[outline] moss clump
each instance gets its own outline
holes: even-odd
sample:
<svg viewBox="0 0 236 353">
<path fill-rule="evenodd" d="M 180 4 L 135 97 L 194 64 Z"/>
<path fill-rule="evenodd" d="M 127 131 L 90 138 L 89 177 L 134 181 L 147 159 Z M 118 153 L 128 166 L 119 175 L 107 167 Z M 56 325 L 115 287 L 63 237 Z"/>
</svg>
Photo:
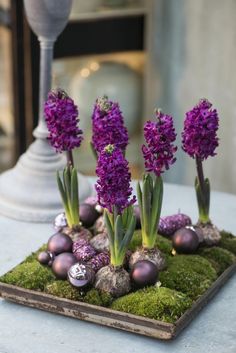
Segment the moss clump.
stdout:
<svg viewBox="0 0 236 353">
<path fill-rule="evenodd" d="M 108 293 L 100 292 L 96 289 L 94 288 L 87 292 L 84 298 L 84 302 L 89 303 L 87 304 L 92 304 L 94 305 L 107 307 L 110 306 L 113 300 L 113 299 Z"/>
<path fill-rule="evenodd" d="M 236 237 L 231 234 L 224 231 L 222 231 L 221 234 L 221 239 L 219 245 L 221 247 L 228 250 L 236 255 Z"/>
<path fill-rule="evenodd" d="M 24 263 L 27 262 L 31 262 L 37 259 L 38 254 L 43 251 L 46 251 L 47 249 L 47 244 L 43 244 L 37 251 L 32 253 L 31 255 L 27 256 L 25 260 L 24 259 Z"/>
<path fill-rule="evenodd" d="M 70 285 L 70 283 L 64 280 L 57 280 L 53 282 L 47 285 L 47 286 L 45 289 L 46 293 L 59 297 L 68 299 L 72 300 L 76 300 L 83 301 L 83 297 L 78 290 Z"/>
<path fill-rule="evenodd" d="M 83 292 L 70 285 L 71 284 L 67 281 L 63 280 L 57 280 L 47 286 L 45 290 L 47 293 L 55 296 L 72 300 L 84 302 L 91 304 L 100 306 L 104 306 L 106 307 L 110 305 L 112 300 L 111 296 L 105 293 L 100 293 L 98 290 L 94 289 L 89 290 L 88 292 L 84 294 Z"/>
<path fill-rule="evenodd" d="M 161 288 L 154 287 L 150 287 L 127 295 L 120 298 L 114 301 L 111 306 L 112 309 L 129 313 L 167 322 L 172 323 L 176 321 L 192 304 L 192 300 L 184 294 L 168 288 L 160 287 Z"/>
<path fill-rule="evenodd" d="M 210 261 L 218 274 L 220 274 L 236 261 L 236 258 L 234 254 L 227 250 L 219 247 L 214 246 L 216 247 L 207 248 L 203 248 L 199 249 L 199 254 Z"/>
<path fill-rule="evenodd" d="M 172 244 L 170 240 L 164 237 L 157 234 L 156 246 L 157 246 L 159 250 L 166 254 L 169 254 L 170 256 L 172 249 Z M 142 245 L 142 241 L 141 232 L 140 230 L 136 231 L 135 232 L 129 246 L 129 248 L 131 251 L 135 251 Z"/>
<path fill-rule="evenodd" d="M 25 262 L 19 265 L 11 271 L 0 277 L 0 281 L 9 284 L 11 284 L 28 289 L 35 290 L 43 291 L 47 284 L 53 281 L 55 278 L 50 268 L 42 265 L 36 260 L 32 260 L 31 262 Z"/>
<path fill-rule="evenodd" d="M 168 265 L 167 270 L 160 273 L 160 280 L 163 286 L 182 292 L 186 294 L 191 298 L 195 300 L 207 290 L 215 279 L 216 279 L 217 275 L 215 270 L 209 261 L 202 257 L 197 255 L 178 255 L 168 259 Z"/>
</svg>

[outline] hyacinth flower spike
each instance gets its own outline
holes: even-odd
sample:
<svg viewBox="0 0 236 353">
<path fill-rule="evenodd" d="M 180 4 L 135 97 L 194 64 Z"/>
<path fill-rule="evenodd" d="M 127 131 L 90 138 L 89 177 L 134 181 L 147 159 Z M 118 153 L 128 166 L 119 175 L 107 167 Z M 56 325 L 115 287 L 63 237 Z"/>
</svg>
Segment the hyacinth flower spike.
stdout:
<svg viewBox="0 0 236 353">
<path fill-rule="evenodd" d="M 59 89 L 54 91 L 49 92 L 47 101 L 45 102 L 44 109 L 45 118 L 49 132 L 49 136 L 48 138 L 50 143 L 57 153 L 66 153 L 67 159 L 67 166 L 63 171 L 61 176 L 59 170 L 57 173 L 57 181 L 68 225 L 71 228 L 75 228 L 80 226 L 79 213 L 79 196 L 77 171 L 73 162 L 73 149 L 80 147 L 82 140 L 82 130 L 80 130 L 78 126 L 79 122 L 78 113 L 78 109 L 73 100 L 69 97 L 65 91 Z"/>
<path fill-rule="evenodd" d="M 133 210 L 133 205 L 136 200 L 136 197 L 131 197 L 132 193 L 132 188 L 130 187 L 131 177 L 128 167 L 128 162 L 119 148 L 113 145 L 107 145 L 99 156 L 96 171 L 98 178 L 96 185 L 96 189 L 98 197 L 98 202 L 105 210 L 105 221 L 109 239 L 110 257 L 110 265 L 102 268 L 96 273 L 95 287 L 100 290 L 110 293 L 114 297 L 122 296 L 130 291 L 130 278 L 128 273 L 123 267 L 123 265 L 127 249 L 134 232 L 136 224 L 136 219 Z"/>
<path fill-rule="evenodd" d="M 197 176 L 195 180 L 195 187 L 199 213 L 199 217 L 198 226 L 200 226 L 203 232 L 204 241 L 208 245 L 212 245 L 217 244 L 220 240 L 220 232 L 211 222 L 209 215 L 210 207 L 210 184 L 209 179 L 204 177 L 203 166 L 203 161 L 207 159 L 210 156 L 215 156 L 216 154 L 215 150 L 219 144 L 219 140 L 217 136 L 217 132 L 219 125 L 219 120 L 217 110 L 212 108 L 212 104 L 206 99 L 202 99 L 193 109 L 186 113 L 186 117 L 184 123 L 184 128 L 182 134 L 182 148 L 190 157 L 195 159 L 196 162 Z"/>
<path fill-rule="evenodd" d="M 159 271 L 165 268 L 165 258 L 156 246 L 157 232 L 161 212 L 163 195 L 163 182 L 161 174 L 173 164 L 176 159 L 174 156 L 177 148 L 174 144 L 176 137 L 175 130 L 173 124 L 173 120 L 171 116 L 165 115 L 158 109 L 156 112 L 156 121 L 147 121 L 144 126 L 144 137 L 147 144 L 142 146 L 142 150 L 145 162 L 145 166 L 146 172 L 143 177 L 142 187 L 138 182 L 137 187 L 138 202 L 140 207 L 141 223 L 142 247 L 132 254 L 130 261 L 130 268 L 132 268 L 135 263 L 141 260 L 149 260 L 156 264 Z"/>
<path fill-rule="evenodd" d="M 92 139 L 91 146 L 93 153 L 97 159 L 102 150 L 108 145 L 111 144 L 116 146 L 122 150 L 124 154 L 128 143 L 128 133 L 127 129 L 124 124 L 124 119 L 118 103 L 109 100 L 107 96 L 102 97 L 97 99 L 94 106 L 94 110 L 92 116 Z"/>
</svg>

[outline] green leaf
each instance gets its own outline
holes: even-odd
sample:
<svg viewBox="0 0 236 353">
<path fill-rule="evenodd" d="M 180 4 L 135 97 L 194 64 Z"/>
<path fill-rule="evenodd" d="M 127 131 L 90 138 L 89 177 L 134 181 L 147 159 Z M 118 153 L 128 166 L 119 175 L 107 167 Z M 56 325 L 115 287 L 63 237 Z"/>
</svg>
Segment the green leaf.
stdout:
<svg viewBox="0 0 236 353">
<path fill-rule="evenodd" d="M 157 227 L 158 225 L 161 212 L 163 196 L 163 181 L 161 177 L 156 177 L 155 180 L 153 192 L 153 198 L 151 216 L 151 234 L 157 233 Z"/>
<path fill-rule="evenodd" d="M 144 224 L 143 217 L 143 206 L 142 199 L 143 195 L 142 197 L 142 192 L 140 184 L 140 182 L 137 182 L 137 192 L 138 202 L 140 210 L 141 225 L 143 228 L 143 222 Z"/>
<path fill-rule="evenodd" d="M 127 248 L 133 236 L 136 225 L 136 220 L 135 216 L 133 216 L 127 230 L 126 231 L 122 241 L 119 248 L 119 253 L 121 252 L 125 254 Z"/>
<path fill-rule="evenodd" d="M 78 179 L 77 170 L 74 168 L 73 167 L 71 174 L 71 210 L 73 214 L 73 219 L 74 225 L 79 225 L 79 204 L 78 185 Z"/>
<path fill-rule="evenodd" d="M 151 213 L 151 203 L 150 184 L 150 177 L 147 173 L 144 178 L 143 185 L 142 203 L 143 207 L 143 229 L 146 234 L 149 234 L 150 221 L 152 220 L 150 219 Z"/>
<path fill-rule="evenodd" d="M 110 252 L 114 254 L 114 233 L 113 228 L 110 221 L 108 212 L 106 210 L 104 213 L 104 218 L 108 234 L 109 242 Z"/>
<path fill-rule="evenodd" d="M 119 251 L 120 245 L 122 241 L 123 237 L 123 231 L 124 233 L 122 222 L 121 216 L 119 215 L 118 215 L 115 222 L 114 239 L 114 248 L 115 256 L 117 257 Z"/>
</svg>

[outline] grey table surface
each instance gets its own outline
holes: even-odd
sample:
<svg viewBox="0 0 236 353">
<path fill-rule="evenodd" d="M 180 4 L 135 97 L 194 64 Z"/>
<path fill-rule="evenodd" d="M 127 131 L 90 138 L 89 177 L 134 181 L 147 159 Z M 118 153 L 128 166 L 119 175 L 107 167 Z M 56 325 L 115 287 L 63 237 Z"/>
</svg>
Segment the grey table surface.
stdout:
<svg viewBox="0 0 236 353">
<path fill-rule="evenodd" d="M 183 332 L 176 340 L 167 342 L 160 341 L 73 319 L 14 304 L 0 299 L 0 353 L 40 353 L 44 352 L 67 353 L 71 352 L 80 353 L 133 353 L 137 352 L 148 353 L 224 353 L 236 353 L 236 276 L 234 275 L 224 287 Z M 53 233 L 52 225 L 20 222 L 0 216 L 0 274 L 4 273 L 23 260 L 26 255 L 35 250 Z M 181 186 L 165 184 L 164 201 L 162 215 L 173 214 L 179 210 L 190 215 L 195 222 L 197 218 L 197 210 L 193 188 Z M 211 217 L 215 224 L 222 228 L 236 233 L 236 196 L 218 192 L 212 192 L 211 209 Z"/>
</svg>

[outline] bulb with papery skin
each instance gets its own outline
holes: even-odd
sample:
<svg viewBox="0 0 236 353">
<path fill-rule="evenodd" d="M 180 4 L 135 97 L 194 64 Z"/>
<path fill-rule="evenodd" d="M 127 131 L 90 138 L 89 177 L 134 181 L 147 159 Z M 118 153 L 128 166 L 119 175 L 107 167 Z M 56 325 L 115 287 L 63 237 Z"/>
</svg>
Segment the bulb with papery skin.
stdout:
<svg viewBox="0 0 236 353">
<path fill-rule="evenodd" d="M 99 214 L 93 206 L 89 204 L 84 203 L 80 205 L 79 210 L 80 222 L 81 222 L 83 226 L 88 228 L 92 227 L 99 216 Z"/>
<path fill-rule="evenodd" d="M 130 276 L 133 283 L 136 287 L 141 288 L 152 285 L 155 285 L 158 279 L 158 271 L 157 266 L 152 262 L 147 260 L 143 260 L 136 263 L 135 263 L 131 271 Z"/>
<path fill-rule="evenodd" d="M 50 237 L 48 241 L 47 247 L 49 251 L 57 255 L 58 254 L 65 252 L 71 252 L 72 250 L 72 244 L 73 244 L 72 240 L 68 235 L 58 232 Z"/>
<path fill-rule="evenodd" d="M 180 229 L 176 231 L 172 239 L 172 244 L 174 249 L 179 253 L 187 254 L 194 253 L 197 249 L 199 245 L 199 237 L 193 227 L 186 227 Z"/>
<path fill-rule="evenodd" d="M 71 266 L 75 264 L 77 261 L 74 255 L 70 253 L 66 252 L 64 253 L 62 253 L 56 257 L 52 265 L 52 270 L 57 278 L 59 279 L 63 279 L 63 280 L 67 278 L 67 273 Z"/>
</svg>

